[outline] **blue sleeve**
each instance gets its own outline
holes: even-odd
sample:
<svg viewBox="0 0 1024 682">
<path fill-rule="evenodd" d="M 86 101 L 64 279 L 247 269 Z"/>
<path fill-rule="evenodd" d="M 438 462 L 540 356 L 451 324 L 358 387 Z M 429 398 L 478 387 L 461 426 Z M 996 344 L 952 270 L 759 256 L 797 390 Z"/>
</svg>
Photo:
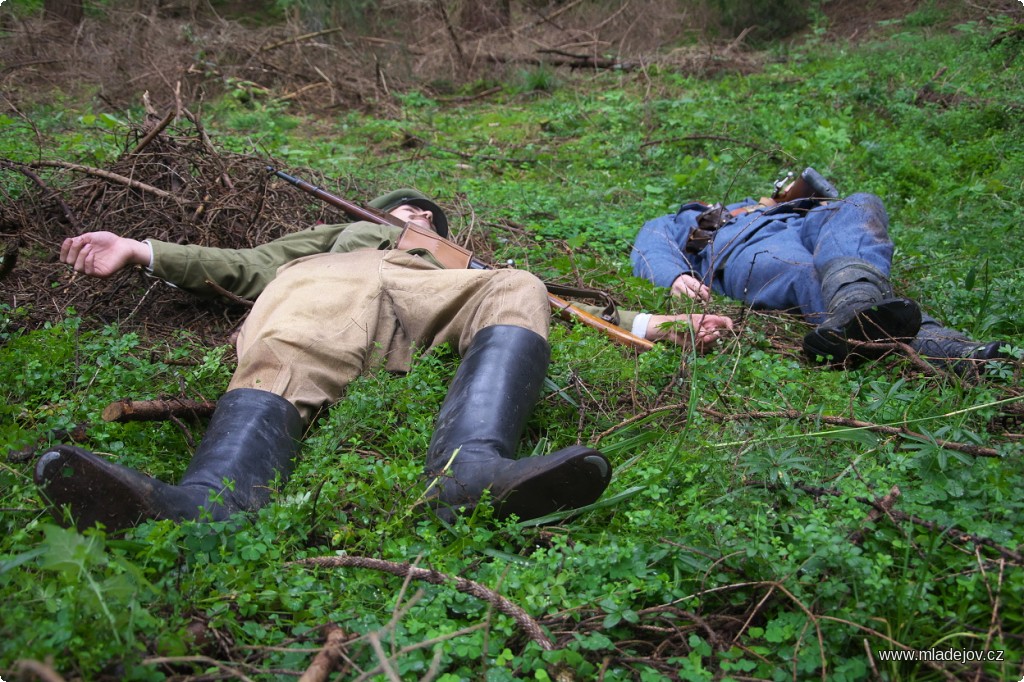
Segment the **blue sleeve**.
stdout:
<svg viewBox="0 0 1024 682">
<path fill-rule="evenodd" d="M 684 250 L 685 245 L 690 233 L 696 226 L 696 216 L 699 210 L 688 210 L 689 206 L 684 206 L 678 214 L 671 214 L 651 220 L 643 226 L 637 236 L 631 254 L 634 275 L 648 280 L 659 286 L 669 288 L 679 275 L 693 273 L 694 269 Z M 700 211 L 705 207 L 699 206 Z"/>
</svg>

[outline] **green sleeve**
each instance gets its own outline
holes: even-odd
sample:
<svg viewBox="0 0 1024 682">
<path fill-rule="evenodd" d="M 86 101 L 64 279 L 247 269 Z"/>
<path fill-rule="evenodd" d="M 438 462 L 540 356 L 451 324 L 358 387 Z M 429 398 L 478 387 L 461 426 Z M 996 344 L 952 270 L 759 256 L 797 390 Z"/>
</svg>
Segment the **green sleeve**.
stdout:
<svg viewBox="0 0 1024 682">
<path fill-rule="evenodd" d="M 217 291 L 206 282 L 210 282 L 242 298 L 255 299 L 274 278 L 279 267 L 298 258 L 325 252 L 345 252 L 365 248 L 389 248 L 399 229 L 391 226 L 382 226 L 364 222 L 348 224 L 321 225 L 286 235 L 271 242 L 248 249 L 230 249 L 174 244 L 150 239 L 153 252 L 153 274 L 187 291 L 202 296 L 214 296 Z"/>
<path fill-rule="evenodd" d="M 636 317 L 639 313 L 635 311 L 617 309 L 617 319 L 611 320 L 612 323 L 630 333 Z M 597 317 L 601 317 L 605 309 L 601 306 L 583 304 L 574 302 L 573 305 Z"/>
</svg>

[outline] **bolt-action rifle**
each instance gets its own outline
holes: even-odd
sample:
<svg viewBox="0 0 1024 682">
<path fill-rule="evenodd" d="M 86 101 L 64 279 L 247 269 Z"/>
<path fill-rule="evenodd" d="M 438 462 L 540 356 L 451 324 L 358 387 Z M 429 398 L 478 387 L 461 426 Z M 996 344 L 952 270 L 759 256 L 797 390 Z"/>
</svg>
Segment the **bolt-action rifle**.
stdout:
<svg viewBox="0 0 1024 682">
<path fill-rule="evenodd" d="M 774 191 L 771 197 L 763 197 L 755 204 L 751 204 L 728 210 L 719 202 L 710 206 L 697 217 L 697 226 L 691 232 L 684 248 L 687 253 L 697 254 L 710 243 L 718 229 L 740 216 L 765 209 L 770 209 L 778 205 L 803 199 L 810 200 L 804 204 L 814 205 L 815 203 L 838 198 L 839 194 L 835 187 L 812 167 L 807 167 L 796 179 L 791 171 L 774 183 Z"/>
<path fill-rule="evenodd" d="M 813 168 L 807 167 L 797 178 L 793 179 L 793 172 L 789 173 L 783 178 L 775 182 L 772 199 L 779 203 L 806 198 L 812 198 L 822 200 L 839 198 L 838 192 L 832 184 Z"/>
<path fill-rule="evenodd" d="M 448 268 L 493 269 L 472 257 L 471 252 L 433 232 L 371 207 L 360 206 L 300 179 L 268 166 L 267 171 L 304 191 L 341 210 L 351 217 L 379 224 L 400 227 L 403 231 L 395 246 L 404 249 L 416 248 L 428 250 L 442 265 Z M 567 320 L 575 320 L 600 330 L 615 341 L 639 351 L 645 351 L 653 348 L 653 342 L 639 337 L 605 319 L 580 308 L 549 291 L 547 295 L 551 309 Z"/>
</svg>

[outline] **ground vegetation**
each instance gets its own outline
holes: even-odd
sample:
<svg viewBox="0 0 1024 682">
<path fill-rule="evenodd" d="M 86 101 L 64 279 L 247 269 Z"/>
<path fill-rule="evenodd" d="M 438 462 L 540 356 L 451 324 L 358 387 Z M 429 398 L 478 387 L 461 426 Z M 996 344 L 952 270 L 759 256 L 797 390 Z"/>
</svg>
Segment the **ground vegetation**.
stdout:
<svg viewBox="0 0 1024 682">
<path fill-rule="evenodd" d="M 545 397 L 529 424 L 523 455 L 579 442 L 600 446 L 617 465 L 606 497 L 583 513 L 540 523 L 492 522 L 486 507 L 448 527 L 421 510 L 423 456 L 456 359 L 448 349 L 421 356 L 408 376 L 364 376 L 310 428 L 296 473 L 261 512 L 218 524 L 150 522 L 120 535 L 66 530 L 48 515 L 30 478 L 34 459 L 52 443 L 74 441 L 167 481 L 180 475 L 203 431 L 204 417 L 184 410 L 159 421 L 105 421 L 101 415 L 114 400 L 208 403 L 224 391 L 234 360 L 230 341 L 249 304 L 218 294 L 196 299 L 133 270 L 106 281 L 85 280 L 55 260 L 61 239 L 89 228 L 225 247 L 246 246 L 339 215 L 268 176 L 272 164 L 355 199 L 398 185 L 420 188 L 450 208 L 455 237 L 486 260 L 530 269 L 544 279 L 612 291 L 625 308 L 695 310 L 629 275 L 628 248 L 641 223 L 693 198 L 727 200 L 766 194 L 781 172 L 812 164 L 844 191 L 877 192 L 889 207 L 897 250 L 894 280 L 930 312 L 977 338 L 1022 342 L 1024 147 L 1021 12 L 1009 5 L 868 2 L 875 15 L 853 14 L 853 2 L 816 4 L 803 32 L 751 50 L 743 28 L 637 38 L 639 4 L 619 3 L 600 16 L 572 2 L 550 7 L 511 3 L 510 27 L 525 32 L 533 17 L 547 17 L 544 47 L 596 59 L 582 65 L 550 52 L 463 66 L 457 56 L 477 54 L 452 13 L 452 39 L 438 4 L 414 3 L 433 22 L 433 43 L 389 36 L 383 14 L 363 18 L 395 53 L 354 48 L 357 35 L 300 23 L 338 19 L 321 8 L 282 4 L 276 21 L 252 26 L 192 4 L 156 3 L 151 13 L 126 3 L 90 3 L 66 58 L 47 38 L 54 24 L 29 13 L 2 14 L 5 61 L 0 118 L 0 372 L 2 376 L 0 494 L 0 673 L 5 679 L 88 680 L 334 679 L 501 680 L 1011 680 L 1024 675 L 1024 536 L 1021 362 L 1007 362 L 970 378 L 923 363 L 904 347 L 848 370 L 825 370 L 800 357 L 801 320 L 716 299 L 709 309 L 737 319 L 737 334 L 705 357 L 665 346 L 639 355 L 586 328 L 557 321 Z M 620 25 L 614 48 L 574 52 L 553 40 L 574 30 L 605 40 Z M 155 47 L 192 35 L 194 53 L 178 62 Z M 886 661 L 887 652 L 936 652 L 930 661 Z M 372 96 L 343 92 L 340 72 L 365 85 Z M 123 28 L 118 41 L 98 29 L 113 17 Z M 96 68 L 121 63 L 120 77 Z"/>
</svg>

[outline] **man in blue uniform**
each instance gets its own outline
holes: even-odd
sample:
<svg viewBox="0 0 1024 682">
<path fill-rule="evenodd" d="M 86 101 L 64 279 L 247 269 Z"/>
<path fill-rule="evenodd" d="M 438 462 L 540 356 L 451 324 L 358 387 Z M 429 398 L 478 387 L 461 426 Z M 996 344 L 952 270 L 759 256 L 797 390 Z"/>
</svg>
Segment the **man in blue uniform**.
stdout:
<svg viewBox="0 0 1024 682">
<path fill-rule="evenodd" d="M 639 231 L 631 256 L 635 275 L 672 290 L 673 294 L 706 301 L 712 290 L 748 304 L 751 308 L 801 312 L 815 328 L 803 338 L 803 350 L 811 360 L 842 364 L 856 348 L 850 341 L 875 342 L 907 341 L 921 356 L 939 366 L 949 366 L 961 373 L 973 371 L 973 362 L 1005 356 L 1000 344 L 976 342 L 922 313 L 916 302 L 895 295 L 889 280 L 893 246 L 888 234 L 888 216 L 879 197 L 861 192 L 842 199 L 819 200 L 810 198 L 778 203 L 770 199 L 749 199 L 723 208 L 697 203 L 684 204 L 677 212 L 651 220 Z"/>
</svg>

